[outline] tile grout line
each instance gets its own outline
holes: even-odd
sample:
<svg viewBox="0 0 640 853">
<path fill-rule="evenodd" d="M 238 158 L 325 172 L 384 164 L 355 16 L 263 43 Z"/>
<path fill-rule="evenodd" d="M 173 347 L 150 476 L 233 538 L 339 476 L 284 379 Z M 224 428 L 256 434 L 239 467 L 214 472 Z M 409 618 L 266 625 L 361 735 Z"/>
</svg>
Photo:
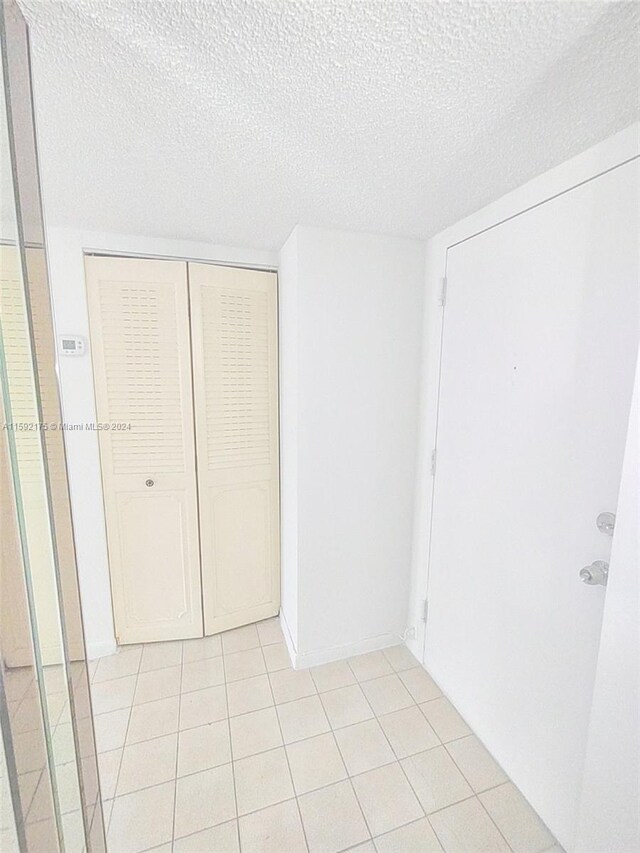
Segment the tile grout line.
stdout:
<svg viewBox="0 0 640 853">
<path fill-rule="evenodd" d="M 469 732 L 464 735 L 445 742 L 441 740 L 443 746 L 447 754 L 451 759 L 458 770 L 468 785 L 480 807 L 487 815 L 491 823 L 505 842 L 510 852 L 513 853 L 513 849 L 495 821 L 482 801 L 479 796 L 480 793 L 484 793 L 488 790 L 493 790 L 505 783 L 503 782 L 481 791 L 477 792 L 471 782 L 467 777 L 462 768 L 456 760 L 455 757 L 448 748 L 448 744 L 459 741 L 471 736 L 475 737 L 484 749 L 486 749 L 482 743 L 471 728 L 467 725 Z M 446 699 L 457 714 L 459 713 L 453 704 L 444 694 L 440 695 Z M 493 756 L 487 751 L 492 761 L 504 772 Z M 431 725 L 428 719 L 419 704 L 419 709 L 429 724 Z M 438 838 L 440 840 L 435 827 L 432 827 Z M 434 700 L 427 700 L 424 704 Z M 457 803 L 453 803 L 449 806 L 457 805 Z M 506 781 L 510 781 L 509 776 Z M 465 800 L 461 800 L 457 802 L 462 802 Z M 464 718 L 461 717 L 465 723 Z"/>
<path fill-rule="evenodd" d="M 306 671 L 310 672 L 314 686 L 316 694 L 321 695 L 334 692 L 347 687 L 359 686 L 362 690 L 362 684 L 367 684 L 385 678 L 389 677 L 390 674 L 379 676 L 369 679 L 358 681 L 355 675 L 356 680 L 355 684 L 346 685 L 322 691 L 318 690 L 317 686 L 309 669 L 305 670 L 294 670 L 290 667 L 284 667 L 284 668 L 270 672 L 268 670 L 265 672 L 239 679 L 228 680 L 226 679 L 222 682 L 216 684 L 212 684 L 192 690 L 176 693 L 172 693 L 166 696 L 161 696 L 154 699 L 150 699 L 140 702 L 135 702 L 135 692 L 137 688 L 137 681 L 134 690 L 134 697 L 131 703 L 118 708 L 114 708 L 94 714 L 94 718 L 108 713 L 112 713 L 119 710 L 125 710 L 129 707 L 135 707 L 152 703 L 153 702 L 160 701 L 182 695 L 196 693 L 218 686 L 223 686 L 223 684 L 234 684 L 264 675 L 272 675 L 278 672 L 282 672 L 287 669 L 291 669 L 295 672 L 302 672 Z M 433 701 L 437 701 L 442 698 L 446 698 L 444 695 L 420 702 L 414 698 L 412 694 L 407 690 L 412 699 L 412 703 L 419 707 L 422 704 L 427 704 Z M 137 673 L 131 673 L 131 674 L 110 679 L 96 683 L 99 685 L 104 685 L 111 681 L 117 681 L 135 677 L 137 678 Z M 172 669 L 177 668 L 178 664 L 172 664 L 167 667 L 163 667 L 153 670 L 145 671 L 139 674 L 145 675 L 148 672 L 160 672 L 165 669 Z M 217 660 L 219 656 L 224 659 L 224 655 L 201 659 L 203 660 Z M 299 699 L 293 699 L 273 704 L 286 704 L 295 701 Z M 257 651 L 259 647 L 243 650 L 244 651 Z M 467 734 L 451 740 L 457 740 L 470 735 Z M 243 714 L 233 714 L 234 717 L 243 715 L 250 712 L 243 712 Z M 198 663 L 202 661 L 191 661 L 188 663 Z M 343 662 L 348 664 L 348 660 Z M 390 673 L 397 675 L 399 673 Z M 297 697 L 301 699 L 306 697 Z M 236 654 L 236 652 L 230 654 Z M 423 714 L 422 709 L 420 709 Z"/>
<path fill-rule="evenodd" d="M 424 807 L 406 770 L 402 762 L 405 759 L 400 759 L 383 726 L 379 724 L 382 731 L 393 753 L 396 757 L 396 759 L 413 793 L 421 807 L 428 824 L 438 840 L 440 844 L 440 840 L 429 818 L 429 814 Z M 431 748 L 432 749 L 442 748 L 446 748 L 440 737 L 435 730 L 431 725 L 422 712 L 418 704 L 411 693 L 413 699 L 418 710 L 422 715 L 432 732 L 433 730 L 435 737 L 439 740 L 439 745 Z M 417 755 L 430 750 L 425 750 L 413 754 Z M 404 756 L 408 758 L 413 756 Z M 470 785 L 469 786 L 471 790 L 473 790 Z M 430 813 L 432 814 L 436 812 L 435 811 Z M 378 847 L 376 846 L 374 841 L 374 846 Z M 447 808 L 447 806 L 442 808 Z M 442 844 L 443 848 L 444 851 L 444 847 Z"/>
<path fill-rule="evenodd" d="M 374 714 L 373 719 L 377 722 L 378 726 L 382 732 L 392 752 L 395 757 L 395 762 L 388 762 L 375 768 L 373 768 L 369 771 L 365 771 L 361 774 L 354 774 L 354 776 L 361 775 L 370 772 L 384 766 L 390 766 L 394 763 L 398 764 L 403 774 L 406 779 L 408 784 L 418 803 L 423 812 L 423 816 L 415 820 L 421 820 L 426 818 L 430 827 L 435 834 L 439 841 L 440 841 L 439 837 L 436 832 L 435 828 L 431 823 L 429 819 L 429 815 L 424 808 L 406 771 L 402 763 L 402 759 L 399 758 L 393 745 L 388 737 L 386 732 L 383 727 L 380 723 L 379 716 L 385 716 L 388 714 L 396 713 L 403 710 L 406 710 L 414 706 L 419 708 L 418 709 L 422 714 L 422 715 L 438 740 L 439 744 L 426 750 L 421 750 L 417 753 L 412 754 L 415 755 L 423 753 L 421 752 L 426 752 L 432 750 L 430 749 L 444 748 L 447 754 L 450 754 L 448 749 L 446 749 L 446 744 L 441 739 L 439 735 L 435 731 L 422 711 L 418 702 L 413 695 L 408 689 L 401 678 L 400 680 L 411 697 L 413 704 L 405 707 L 405 708 L 396 709 L 395 711 L 391 711 L 381 715 L 376 714 L 364 690 L 360 689 L 370 709 Z M 441 809 L 435 810 L 429 814 L 435 814 L 435 813 L 465 800 L 473 798 L 479 799 L 476 794 L 473 788 L 466 777 L 462 772 L 461 768 L 457 768 L 467 783 L 473 794 L 469 797 L 463 798 L 463 800 L 460 800 L 455 803 L 451 803 Z M 411 821 L 401 825 L 388 832 L 392 832 L 416 821 Z M 349 667 L 357 680 L 357 675 L 353 669 L 350 665 L 349 660 L 345 661 Z M 375 843 L 375 838 L 376 837 L 372 836 L 372 842 L 377 850 L 377 846 Z M 385 657 L 391 666 L 391 664 L 388 660 L 384 654 L 384 650 L 382 650 L 384 658 Z M 340 746 L 338 742 L 338 748 L 342 756 L 342 750 L 340 750 Z M 372 681 L 377 679 L 375 678 L 373 679 L 369 679 L 366 681 Z M 398 675 L 398 672 L 394 669 L 395 674 Z M 434 700 L 437 699 L 442 697 L 434 697 Z M 433 700 L 426 700 L 424 704 L 429 701 L 433 701 Z M 386 676 L 380 676 L 379 678 L 388 677 Z M 355 723 L 351 725 L 357 725 L 360 723 Z M 467 737 L 470 735 L 465 735 L 462 737 Z M 405 758 L 412 757 L 410 756 L 405 756 Z M 356 795 L 357 798 L 357 792 L 353 791 Z M 406 672 L 410 670 L 402 670 Z M 359 686 L 361 682 L 358 681 Z M 349 727 L 342 727 L 342 729 Z M 414 666 L 409 669 L 415 668 Z M 453 761 L 453 756 L 451 756 L 451 757 Z M 368 722 L 366 721 L 360 721 L 363 722 Z M 512 849 L 509 847 L 510 851 Z M 343 758 L 344 761 L 344 755 Z"/>
<path fill-rule="evenodd" d="M 388 736 L 383 726 L 380 724 L 379 715 L 375 714 L 375 719 L 382 733 L 390 748 L 392 753 L 402 772 L 418 804 L 422 810 L 423 816 L 417 820 L 427 819 L 429 826 L 431 826 L 428 816 L 424 807 L 407 773 L 403 765 L 401 760 L 398 756 L 395 749 Z M 416 700 L 412 693 L 408 689 L 393 666 L 384 653 L 384 650 L 382 650 L 383 656 L 392 667 L 395 673 L 398 677 L 407 692 L 410 696 L 413 702 L 413 705 L 407 706 L 407 708 L 396 709 L 396 711 L 387 712 L 389 714 L 408 709 L 414 706 L 422 713 Z M 436 738 L 438 739 L 440 747 L 443 745 L 439 737 L 436 732 L 432 729 Z M 368 703 L 368 697 L 363 689 L 363 693 Z M 396 827 L 393 831 L 407 825 L 408 824 L 404 824 L 399 827 Z M 374 837 L 373 843 L 376 850 L 377 850 L 377 846 Z M 432 728 L 428 722 L 427 722 L 430 728 Z M 374 710 L 370 705 L 372 711 Z M 380 716 L 386 716 L 384 714 Z M 439 747 L 433 747 L 434 749 Z M 424 717 L 424 713 L 422 716 Z M 419 754 L 421 753 L 414 753 Z"/>
<path fill-rule="evenodd" d="M 221 636 L 222 663 L 223 669 L 225 696 L 227 731 L 229 742 L 230 761 L 231 767 L 234 800 L 235 822 L 235 830 L 239 853 L 242 851 L 242 846 L 240 834 L 240 829 L 236 780 L 234 755 L 233 754 L 233 745 L 231 733 L 231 719 L 229 712 L 228 683 L 226 677 L 226 668 L 223 641 Z"/>
<path fill-rule="evenodd" d="M 415 820 L 420 820 L 424 818 L 428 820 L 428 816 L 421 801 L 416 792 L 412 783 L 407 774 L 405 769 L 402 764 L 401 760 L 398 756 L 393 745 L 388 737 L 386 732 L 381 724 L 380 725 L 378 714 L 374 718 L 377 724 L 390 748 L 396 762 L 400 768 L 417 802 L 423 813 L 422 817 Z M 379 766 L 389 766 L 394 762 L 389 762 L 389 764 L 381 765 Z M 375 837 L 373 841 L 375 849 L 377 850 L 377 846 L 375 843 Z M 402 825 L 393 829 L 402 828 L 400 827 L 407 824 Z M 363 690 L 363 692 L 368 703 L 366 695 Z M 372 768 L 372 770 L 379 769 L 377 768 Z M 396 709 L 399 710 L 407 710 L 405 709 Z M 432 748 L 438 748 L 437 746 Z M 388 712 L 391 713 L 396 713 L 394 712 Z M 372 772 L 370 771 L 364 771 L 367 772 Z M 370 709 L 373 711 L 373 708 Z M 440 742 L 440 746 L 442 745 Z"/>
<path fill-rule="evenodd" d="M 333 735 L 334 739 L 348 774 L 348 781 L 363 819 L 365 825 L 369 834 L 369 839 L 375 848 L 374 836 L 372 830 L 361 803 L 356 790 L 351 776 L 349 773 L 342 751 L 334 733 Z M 375 720 L 375 714 L 364 691 L 359 687 L 367 705 L 373 714 Z M 359 685 L 357 675 L 347 659 L 346 663 Z M 325 708 L 325 715 L 326 715 L 333 733 L 334 730 Z M 320 700 L 324 710 L 324 703 Z"/>
<path fill-rule="evenodd" d="M 33 805 L 39 788 L 42 783 L 42 780 L 45 772 L 44 767 L 43 769 L 32 771 L 28 771 L 39 773 L 38 780 L 35 785 L 27 806 L 25 810 L 24 820 L 25 824 L 30 823 L 30 817 L 31 809 Z"/>
<path fill-rule="evenodd" d="M 402 760 L 398 758 L 397 754 L 392 744 L 387 736 L 386 732 L 382 726 L 380 726 L 394 754 L 413 792 L 416 798 L 420 804 L 423 809 L 424 815 L 428 821 L 429 825 L 436 836 L 438 840 L 442 845 L 444 850 L 443 843 L 435 828 L 429 819 L 429 814 L 435 814 L 446 809 L 466 801 L 470 799 L 475 799 L 487 814 L 490 819 L 491 823 L 495 826 L 501 837 L 503 838 L 509 849 L 513 853 L 513 851 L 507 840 L 504 836 L 491 817 L 478 795 L 470 781 L 464 773 L 462 769 L 455 760 L 454 756 L 452 755 L 447 747 L 447 743 L 454 742 L 452 741 L 443 741 L 440 736 L 431 725 L 431 724 L 419 705 L 422 704 L 426 704 L 430 701 L 434 701 L 444 696 L 441 691 L 441 697 L 435 697 L 431 700 L 427 700 L 423 703 L 418 703 L 414 696 L 410 693 L 413 700 L 418 709 L 422 714 L 428 724 L 440 742 L 440 747 L 445 748 L 444 749 L 446 753 L 451 759 L 461 775 L 467 784 L 469 788 L 472 793 L 471 796 L 463 798 L 462 799 L 449 804 L 441 808 L 428 813 L 426 811 L 422 805 L 413 785 L 402 763 Z M 460 740 L 471 735 L 467 734 L 463 736 L 453 740 Z M 493 788 L 489 789 L 484 790 L 490 790 L 496 787 L 499 787 L 499 785 L 491 787 Z M 377 850 L 377 846 L 374 840 L 374 844 Z M 470 730 L 470 734 L 473 735 L 471 728 Z M 439 747 L 432 747 L 432 749 L 439 748 Z M 410 756 L 406 756 L 405 758 L 412 757 Z M 492 755 L 491 757 L 493 761 L 494 760 Z M 414 754 L 420 754 L 419 752 Z"/>
<path fill-rule="evenodd" d="M 173 810 L 170 843 L 172 851 L 174 846 L 178 785 L 178 767 L 180 747 L 180 728 L 182 699 L 181 701 L 184 666 L 184 642 L 182 642 L 180 649 L 180 691 L 178 705 L 178 715 L 176 739 L 176 751 L 174 767 L 174 780 Z"/>
<path fill-rule="evenodd" d="M 129 711 L 120 760 L 114 788 L 114 794 L 110 809 L 109 818 L 105 831 L 105 835 L 108 839 L 108 834 L 110 830 L 118 787 L 124 756 L 131 720 L 133 705 L 131 705 Z M 138 668 L 136 674 L 136 682 L 134 688 L 134 696 L 142 661 L 143 647 L 140 648 L 140 657 L 138 663 Z M 98 669 L 98 665 L 94 674 L 94 679 Z"/>
<path fill-rule="evenodd" d="M 476 798 L 481 808 L 487 815 L 490 821 L 504 840 L 510 852 L 514 853 L 513 848 L 509 843 L 502 831 L 493 818 L 491 814 L 478 795 L 476 793 Z M 501 786 L 496 786 L 493 788 L 487 790 L 494 790 L 495 788 Z M 486 793 L 484 791 L 479 793 Z"/>
<path fill-rule="evenodd" d="M 506 782 L 502 782 L 496 785 L 481 791 L 476 791 L 470 780 L 466 776 L 462 768 L 456 760 L 454 755 L 451 753 L 446 744 L 443 744 L 447 753 L 464 779 L 468 784 L 480 806 L 488 816 L 491 822 L 505 842 L 511 853 L 514 853 L 513 849 L 486 807 L 480 798 L 479 794 L 502 786 Z M 504 773 L 502 769 L 495 760 L 491 754 L 487 751 L 491 759 L 500 769 Z M 471 729 L 471 734 L 481 745 L 485 749 L 486 749 Z M 510 781 L 508 776 L 506 780 Z M 464 736 L 469 738 L 469 735 Z M 456 739 L 461 740 L 462 738 Z"/>
<path fill-rule="evenodd" d="M 270 673 L 267 670 L 267 679 L 271 695 L 274 702 L 274 708 L 284 752 L 290 778 L 298 815 L 307 852 L 310 849 L 301 809 L 290 763 L 287 747 L 284 740 L 284 736 L 279 716 L 275 702 L 275 696 L 273 692 L 273 687 L 271 681 Z M 260 646 L 264 664 L 266 670 L 267 664 L 262 645 Z"/>
<path fill-rule="evenodd" d="M 263 755 L 269 752 L 272 752 L 278 749 L 282 749 L 283 745 L 269 747 L 267 750 L 261 750 L 233 761 L 228 761 L 208 767 L 203 770 L 199 770 L 183 774 L 178 777 L 180 779 L 187 778 L 198 775 L 209 770 L 225 767 L 235 762 L 241 761 L 245 758 L 251 758 L 258 755 Z M 349 774 L 347 771 L 347 776 L 343 779 L 313 788 L 299 795 L 294 796 L 305 796 L 309 793 L 314 793 L 327 787 L 346 781 L 350 778 L 356 778 L 383 767 L 389 767 L 406 759 L 398 759 L 394 758 L 394 759 L 371 769 L 354 774 Z M 477 793 L 473 792 L 460 800 L 435 810 L 424 815 L 433 814 L 449 807 L 449 805 L 455 805 L 460 802 L 479 796 L 477 795 L 493 791 L 509 783 L 507 782 L 503 782 L 485 789 Z M 109 798 L 113 800 L 153 788 L 168 784 L 172 780 L 168 780 L 163 782 L 156 782 L 151 785 L 144 785 L 126 793 L 122 794 L 117 797 Z M 346 727 L 342 728 L 344 729 L 332 730 L 315 735 L 314 735 L 295 741 L 287 745 L 291 746 L 308 741 L 327 734 L 331 734 L 335 736 L 335 731 L 343 731 Z M 413 753 L 405 758 L 410 758 L 428 751 L 439 748 L 439 745 L 417 753 Z M 263 809 L 256 809 L 246 813 L 248 814 L 252 814 Z M 281 801 L 281 803 L 293 798 L 289 797 Z M 159 737 L 166 737 L 174 733 L 170 733 Z M 222 821 L 224 823 L 228 822 L 234 818 L 230 818 L 226 821 Z M 143 741 L 135 743 L 145 743 L 148 741 Z M 214 721 L 217 722 L 224 722 L 224 720 Z M 371 722 L 371 720 L 365 720 L 364 722 Z M 187 833 L 190 835 L 195 833 Z M 360 724 L 356 723 L 354 726 Z M 190 731 L 188 729 L 183 731 Z M 339 752 L 339 746 L 337 744 Z M 153 738 L 153 740 L 158 738 Z M 183 836 L 178 837 L 182 838 Z"/>
<path fill-rule="evenodd" d="M 218 687 L 224 687 L 230 684 L 238 684 L 256 678 L 267 676 L 271 687 L 271 679 L 268 677 L 284 670 L 279 670 L 274 673 L 265 672 L 248 678 L 230 682 L 223 681 L 220 683 L 215 683 L 199 689 L 185 693 L 172 694 L 168 696 L 161 697 L 140 703 L 136 703 L 99 714 L 94 716 L 102 716 L 120 711 L 126 711 L 138 707 L 156 702 L 160 702 L 167 701 L 171 699 L 179 699 L 183 696 L 188 696 Z M 434 697 L 434 699 L 420 703 L 412 697 L 412 704 L 392 711 L 387 711 L 381 715 L 376 714 L 367 699 L 366 694 L 362 691 L 365 700 L 374 716 L 367 719 L 376 719 L 379 721 L 381 717 L 389 716 L 394 713 L 416 707 L 431 729 L 434 733 L 434 736 L 438 739 L 438 743 L 436 747 L 430 747 L 425 750 L 420 750 L 417 752 L 424 752 L 439 746 L 446 746 L 474 735 L 471 733 L 462 735 L 458 737 L 445 741 L 440 738 L 432 727 L 421 708 L 419 704 L 427 704 L 431 701 L 436 701 L 443 697 Z M 320 692 L 314 682 L 314 687 L 316 692 L 299 697 L 295 699 L 291 699 L 281 702 L 276 702 L 271 689 L 273 704 L 238 714 L 228 715 L 230 719 L 234 719 L 249 715 L 261 710 L 266 710 L 271 707 L 278 707 L 284 705 L 288 705 L 300 701 L 305 698 L 311 698 L 316 695 L 322 697 L 328 694 L 350 687 L 361 687 L 361 683 L 369 683 L 367 682 L 357 682 L 345 685 Z M 332 731 L 339 731 L 353 726 L 366 721 L 358 721 L 353 723 L 349 723 L 345 725 L 337 726 L 330 724 Z M 174 732 L 170 732 L 160 735 L 156 735 L 142 740 L 133 742 L 136 744 L 165 737 Z M 201 725 L 185 727 L 185 731 L 201 727 L 202 723 Z M 296 742 L 309 739 L 308 736 L 304 738 L 299 738 Z M 117 747 L 111 750 L 104 750 L 100 753 L 115 751 Z M 259 750 L 258 752 L 267 752 L 268 750 Z M 209 658 L 209 660 L 214 660 L 218 658 Z M 298 670 L 298 672 L 303 672 L 306 670 Z M 313 681 L 313 674 L 310 672 L 312 679 Z M 192 774 L 183 774 L 187 776 Z M 323 707 L 324 710 L 324 703 L 322 703 Z M 229 762 L 222 762 L 224 764 Z"/>
<path fill-rule="evenodd" d="M 173 841 L 180 841 L 185 838 L 200 834 L 209 830 L 238 820 L 238 818 L 228 818 L 201 829 L 197 830 L 178 837 Z M 296 798 L 295 796 L 291 796 L 272 804 L 271 806 L 264 806 L 258 809 L 254 809 L 241 815 L 241 817 L 247 817 L 257 814 L 266 809 L 286 802 L 290 802 Z M 152 787 L 159 787 L 159 785 L 151 786 Z M 159 783 L 163 785 L 167 783 Z M 143 790 L 150 790 L 148 788 Z"/>
<path fill-rule="evenodd" d="M 373 839 L 373 843 L 377 852 L 378 848 L 376 843 L 376 839 L 383 838 L 390 835 L 400 829 L 404 829 L 408 827 L 418 823 L 426 819 L 435 835 L 435 830 L 431 827 L 431 823 L 428 819 L 428 815 L 425 814 L 423 817 L 420 817 L 393 829 L 383 833 L 381 833 Z"/>
<path fill-rule="evenodd" d="M 329 693 L 347 686 L 359 686 L 386 678 L 395 675 L 402 681 L 400 675 L 411 670 L 404 670 L 400 672 L 393 672 L 371 678 L 364 679 L 360 679 L 353 673 L 356 683 L 321 691 L 316 687 L 316 692 Z M 242 678 L 236 679 L 229 679 L 226 683 L 236 683 L 240 681 L 244 681 L 262 674 L 273 674 L 290 669 L 295 672 L 307 672 L 311 673 L 312 668 L 308 668 L 299 670 L 295 670 L 290 666 L 286 666 L 279 669 L 270 671 L 267 669 L 265 673 L 260 673 Z M 206 660 L 216 660 L 220 658 L 249 651 L 263 650 L 261 646 L 254 647 L 234 652 L 213 656 L 192 661 L 187 661 L 187 663 L 200 663 Z M 100 686 L 112 681 L 119 681 L 137 676 L 138 672 L 114 677 L 109 679 L 104 679 L 103 681 L 95 682 L 94 686 Z M 180 664 L 168 664 L 170 665 L 153 668 L 155 669 L 141 671 L 140 674 L 145 675 L 154 672 L 159 672 L 165 669 L 177 668 Z M 420 702 L 414 698 L 404 683 L 403 684 L 415 704 L 424 704 L 444 698 L 444 694 Z M 201 690 L 208 689 L 208 687 L 203 687 L 187 691 L 189 693 L 198 692 Z M 153 699 L 142 702 L 134 702 L 131 704 L 147 704 L 152 701 L 158 701 Z M 100 714 L 109 713 L 113 710 L 121 710 L 117 708 L 107 711 L 100 712 L 94 716 L 99 716 Z M 331 663 L 338 663 L 343 662 L 348 665 L 348 660 L 338 661 Z M 422 669 L 419 665 L 410 669 Z M 278 644 L 268 644 L 272 646 Z M 220 686 L 218 685 L 208 685 L 211 686 Z M 171 698 L 169 697 L 159 697 L 162 698 Z M 296 700 L 287 700 L 291 702 Z M 278 704 L 285 704 L 284 702 Z"/>
<path fill-rule="evenodd" d="M 424 815 L 428 823 L 439 842 L 444 849 L 444 845 L 434 825 L 431 823 L 430 816 L 431 815 L 455 805 L 466 800 L 474 798 L 480 802 L 475 791 L 473 787 L 467 778 L 462 771 L 453 757 L 450 753 L 446 746 L 446 743 L 442 740 L 440 736 L 431 725 L 431 724 L 422 710 L 419 704 L 425 704 L 429 701 L 434 701 L 439 698 L 441 698 L 444 694 L 441 693 L 441 697 L 435 697 L 431 700 L 427 700 L 423 703 L 418 703 L 412 693 L 408 690 L 413 700 L 415 705 L 418 709 L 431 729 L 434 733 L 439 742 L 439 746 L 429 748 L 431 749 L 444 748 L 445 752 L 452 760 L 456 766 L 461 775 L 467 784 L 469 788 L 472 793 L 471 796 L 464 798 L 453 803 L 450 803 L 440 809 L 435 810 L 429 813 L 428 814 L 422 803 L 402 763 L 404 759 L 400 759 L 397 754 L 395 749 L 382 725 L 380 725 L 378 717 L 376 719 L 393 753 L 396 757 L 396 759 L 416 799 L 423 811 Z M 430 750 L 425 750 L 418 753 L 413 754 L 417 755 Z M 374 839 L 374 845 L 377 851 L 377 846 Z M 405 756 L 405 758 L 409 758 L 413 756 Z M 511 851 L 511 847 L 507 844 L 507 845 Z M 462 737 L 466 737 L 469 735 L 465 735 Z M 406 710 L 404 709 L 397 709 L 400 710 Z M 404 685 L 406 690 L 406 685 Z M 409 824 L 404 824 L 405 826 Z"/>
<path fill-rule="evenodd" d="M 343 851 L 348 850 L 370 841 L 375 842 L 376 838 L 382 837 L 390 834 L 397 830 L 418 822 L 422 820 L 427 819 L 431 816 L 445 811 L 451 807 L 478 798 L 474 793 L 464 798 L 453 803 L 435 810 L 426 815 L 414 819 L 395 828 L 379 834 L 363 841 L 357 843 L 346 848 L 339 848 Z M 241 816 L 244 817 L 254 815 L 274 806 L 293 801 L 298 799 L 298 796 L 294 795 L 271 805 L 263 807 L 259 809 L 255 809 Z M 203 830 L 197 830 L 186 835 L 182 836 L 174 840 L 180 840 L 197 835 L 204 831 L 221 826 L 230 822 L 235 819 L 230 819 L 224 820 L 207 827 Z M 309 792 L 312 793 L 330 788 L 349 780 L 345 779 L 333 782 Z M 159 787 L 168 783 L 164 782 L 140 790 L 148 790 L 154 787 Z M 540 853 L 546 853 L 556 845 L 552 845 L 548 848 Z M 155 848 L 148 848 L 146 850 L 155 849 Z M 282 747 L 277 747 L 273 749 L 278 749 Z M 486 789 L 490 791 L 495 789 Z M 155 846 L 163 846 L 163 844 Z M 306 796 L 306 794 L 299 796 Z"/>
</svg>

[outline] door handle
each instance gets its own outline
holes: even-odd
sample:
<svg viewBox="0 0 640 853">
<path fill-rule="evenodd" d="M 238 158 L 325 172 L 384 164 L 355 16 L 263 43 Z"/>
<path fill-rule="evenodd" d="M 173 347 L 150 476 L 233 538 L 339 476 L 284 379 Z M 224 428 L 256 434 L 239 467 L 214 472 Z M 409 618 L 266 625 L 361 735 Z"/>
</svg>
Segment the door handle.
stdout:
<svg viewBox="0 0 640 853">
<path fill-rule="evenodd" d="M 601 585 L 606 586 L 608 577 L 609 565 L 606 561 L 594 561 L 591 565 L 581 569 L 579 575 L 581 580 L 588 585 Z"/>
</svg>

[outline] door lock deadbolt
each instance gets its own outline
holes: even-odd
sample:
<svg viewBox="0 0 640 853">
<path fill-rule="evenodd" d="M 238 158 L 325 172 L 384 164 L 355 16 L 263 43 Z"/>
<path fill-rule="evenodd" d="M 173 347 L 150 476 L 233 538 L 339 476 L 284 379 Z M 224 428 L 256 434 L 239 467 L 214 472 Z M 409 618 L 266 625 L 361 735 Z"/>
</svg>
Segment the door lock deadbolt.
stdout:
<svg viewBox="0 0 640 853">
<path fill-rule="evenodd" d="M 608 512 L 601 512 L 596 519 L 596 524 L 599 531 L 609 536 L 613 536 L 614 532 L 616 517 L 614 513 Z"/>
</svg>

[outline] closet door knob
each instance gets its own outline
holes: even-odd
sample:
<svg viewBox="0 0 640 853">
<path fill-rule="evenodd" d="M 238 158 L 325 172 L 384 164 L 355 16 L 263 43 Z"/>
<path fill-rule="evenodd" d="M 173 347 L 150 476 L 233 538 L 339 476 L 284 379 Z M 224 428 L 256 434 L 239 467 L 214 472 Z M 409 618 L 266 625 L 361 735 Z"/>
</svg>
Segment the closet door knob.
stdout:
<svg viewBox="0 0 640 853">
<path fill-rule="evenodd" d="M 154 486 L 154 480 L 152 479 L 148 479 L 144 482 L 147 487 L 151 487 Z"/>
</svg>

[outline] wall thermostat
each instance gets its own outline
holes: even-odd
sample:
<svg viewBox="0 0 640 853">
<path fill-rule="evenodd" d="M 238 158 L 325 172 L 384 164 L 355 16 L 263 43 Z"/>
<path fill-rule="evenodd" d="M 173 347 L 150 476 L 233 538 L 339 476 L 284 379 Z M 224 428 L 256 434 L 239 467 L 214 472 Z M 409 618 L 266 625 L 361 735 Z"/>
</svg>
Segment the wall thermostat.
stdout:
<svg viewBox="0 0 640 853">
<path fill-rule="evenodd" d="M 85 350 L 85 339 L 81 337 L 75 337 L 62 335 L 59 339 L 59 353 L 66 356 L 79 356 L 84 354 Z"/>
</svg>

